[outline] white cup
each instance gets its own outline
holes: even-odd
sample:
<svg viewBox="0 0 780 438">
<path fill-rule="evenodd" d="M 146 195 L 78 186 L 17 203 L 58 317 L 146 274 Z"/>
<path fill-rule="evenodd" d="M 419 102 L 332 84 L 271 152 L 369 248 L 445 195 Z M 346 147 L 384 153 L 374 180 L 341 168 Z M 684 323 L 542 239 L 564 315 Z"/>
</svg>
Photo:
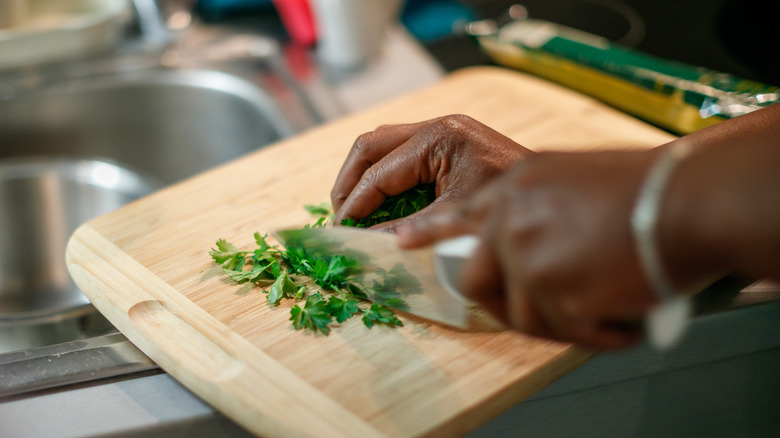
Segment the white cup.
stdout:
<svg viewBox="0 0 780 438">
<path fill-rule="evenodd" d="M 344 68 L 356 68 L 364 65 L 373 57 L 379 54 L 389 25 L 397 19 L 404 0 L 311 0 L 316 20 L 318 36 L 317 47 L 318 57 L 327 64 Z"/>
</svg>

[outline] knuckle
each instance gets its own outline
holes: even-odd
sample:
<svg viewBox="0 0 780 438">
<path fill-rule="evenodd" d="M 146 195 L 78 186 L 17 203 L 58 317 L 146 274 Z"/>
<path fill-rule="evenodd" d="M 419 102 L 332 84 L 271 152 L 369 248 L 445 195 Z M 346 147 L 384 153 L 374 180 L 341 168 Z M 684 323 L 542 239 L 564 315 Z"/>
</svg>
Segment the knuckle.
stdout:
<svg viewBox="0 0 780 438">
<path fill-rule="evenodd" d="M 450 156 L 467 143 L 467 138 L 475 121 L 471 117 L 460 114 L 454 114 L 440 118 L 428 128 L 427 132 L 428 138 L 429 153 L 434 157 L 439 156 Z"/>
<path fill-rule="evenodd" d="M 453 114 L 447 116 L 442 119 L 442 123 L 449 125 L 453 129 L 461 129 L 472 125 L 476 123 L 474 119 L 469 116 L 462 114 Z"/>
<path fill-rule="evenodd" d="M 379 126 L 372 132 L 378 135 L 386 134 L 390 131 L 396 130 L 394 129 L 399 125 L 384 124 Z"/>
<path fill-rule="evenodd" d="M 331 202 L 335 203 L 336 202 L 341 202 L 345 201 L 348 196 L 348 194 L 341 190 L 334 188 L 333 188 L 330 193 Z"/>
<path fill-rule="evenodd" d="M 475 122 L 475 120 L 468 116 L 461 114 L 453 114 L 442 118 L 433 125 L 440 132 L 445 133 L 450 136 L 460 136 L 470 128 Z"/>
<path fill-rule="evenodd" d="M 368 168 L 364 173 L 361 178 L 359 182 L 359 186 L 363 188 L 376 188 L 382 176 L 382 171 L 379 166 L 374 165 Z"/>
<path fill-rule="evenodd" d="M 376 132 L 368 132 L 360 135 L 356 138 L 353 144 L 351 151 L 353 155 L 361 156 L 371 149 L 373 145 L 373 139 Z"/>
</svg>

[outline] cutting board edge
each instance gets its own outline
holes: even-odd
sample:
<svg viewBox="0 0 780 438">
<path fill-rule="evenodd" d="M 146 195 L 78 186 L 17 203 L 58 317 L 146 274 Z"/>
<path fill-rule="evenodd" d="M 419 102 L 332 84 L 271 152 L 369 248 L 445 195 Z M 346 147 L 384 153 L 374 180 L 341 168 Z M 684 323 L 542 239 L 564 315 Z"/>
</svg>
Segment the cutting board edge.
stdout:
<svg viewBox="0 0 780 438">
<path fill-rule="evenodd" d="M 571 345 L 549 363 L 550 367 L 542 379 L 537 373 L 528 378 L 519 379 L 508 385 L 505 391 L 495 393 L 492 398 L 487 398 L 480 403 L 463 412 L 422 435 L 424 437 L 455 436 L 461 436 L 475 430 L 501 415 L 508 409 L 524 401 L 539 391 L 594 357 L 598 353 L 580 348 L 575 345 Z M 535 382 L 532 387 L 525 387 L 529 380 Z"/>
<path fill-rule="evenodd" d="M 227 373 L 219 369 L 207 370 L 218 376 L 224 376 L 229 380 L 246 379 L 246 370 L 254 370 L 254 386 L 242 380 L 229 386 L 223 381 L 210 382 L 204 378 L 204 372 L 194 372 L 192 367 L 175 360 L 169 350 L 164 350 L 139 325 L 129 314 L 136 308 L 147 303 L 162 302 L 148 287 L 143 288 L 129 277 L 117 272 L 112 273 L 114 279 L 119 275 L 126 283 L 123 287 L 146 299 L 134 299 L 114 289 L 114 296 L 126 298 L 127 302 L 122 304 L 110 299 L 106 291 L 112 289 L 94 274 L 95 270 L 110 269 L 118 262 L 135 263 L 135 267 L 147 271 L 150 276 L 154 275 L 123 252 L 87 224 L 83 224 L 73 233 L 66 247 L 66 261 L 68 269 L 74 281 L 96 308 L 136 346 L 163 369 L 200 397 L 212 404 L 222 412 L 254 434 L 272 437 L 306 437 L 343 436 L 383 437 L 387 436 L 293 373 L 288 373 L 270 358 L 273 363 L 258 364 L 258 354 L 251 354 L 251 360 L 243 360 Z M 244 386 L 256 388 L 260 382 L 274 386 L 275 380 L 287 382 L 280 392 L 297 396 L 303 389 L 308 391 L 306 397 L 295 397 L 287 404 L 299 408 L 310 403 L 306 421 L 299 421 L 292 425 L 281 422 L 286 416 L 273 415 L 261 410 L 266 404 L 251 394 L 244 398 L 236 399 L 237 389 Z M 198 316 L 212 319 L 211 323 L 222 327 L 222 332 L 236 335 L 231 341 L 242 339 L 209 314 L 198 308 L 188 310 L 205 314 Z M 244 342 L 240 347 L 267 357 L 250 343 Z M 85 260 L 90 256 L 96 256 L 101 263 L 95 264 Z M 216 348 L 222 350 L 222 343 L 211 340 Z M 266 372 L 278 378 L 272 380 L 263 377 Z M 235 351 L 219 353 L 235 358 Z M 112 263 L 104 262 L 109 252 Z M 107 245 L 102 251 L 95 248 L 100 245 Z M 187 343 L 187 339 L 180 338 L 176 341 Z M 204 366 L 204 361 L 198 361 L 197 366 Z M 182 328 L 164 327 L 175 331 Z M 187 333 L 191 334 L 196 330 L 192 327 Z M 86 244 L 87 239 L 92 242 L 92 247 Z M 161 313 L 153 313 L 157 318 Z M 314 435 L 308 431 L 318 431 Z"/>
</svg>

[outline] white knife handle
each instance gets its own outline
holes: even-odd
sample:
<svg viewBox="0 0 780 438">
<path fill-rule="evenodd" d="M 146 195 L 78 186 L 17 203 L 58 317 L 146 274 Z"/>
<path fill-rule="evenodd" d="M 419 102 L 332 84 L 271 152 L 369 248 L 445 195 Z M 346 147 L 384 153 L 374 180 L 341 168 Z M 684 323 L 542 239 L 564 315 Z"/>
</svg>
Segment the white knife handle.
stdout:
<svg viewBox="0 0 780 438">
<path fill-rule="evenodd" d="M 473 305 L 472 301 L 463 296 L 459 290 L 458 284 L 460 268 L 463 262 L 467 259 L 471 257 L 479 243 L 479 239 L 473 235 L 466 235 L 438 242 L 434 247 L 434 263 L 438 280 L 447 291 L 452 295 L 468 305 Z"/>
</svg>

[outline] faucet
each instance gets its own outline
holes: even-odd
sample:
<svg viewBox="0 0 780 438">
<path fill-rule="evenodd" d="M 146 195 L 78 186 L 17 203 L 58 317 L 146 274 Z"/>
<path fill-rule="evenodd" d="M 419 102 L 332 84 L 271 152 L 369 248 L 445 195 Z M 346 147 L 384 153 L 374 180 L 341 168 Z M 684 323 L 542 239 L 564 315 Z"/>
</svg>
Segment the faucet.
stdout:
<svg viewBox="0 0 780 438">
<path fill-rule="evenodd" d="M 156 0 L 131 0 L 135 12 L 142 37 L 145 43 L 155 47 L 168 45 L 173 39 L 170 31 Z"/>
</svg>

